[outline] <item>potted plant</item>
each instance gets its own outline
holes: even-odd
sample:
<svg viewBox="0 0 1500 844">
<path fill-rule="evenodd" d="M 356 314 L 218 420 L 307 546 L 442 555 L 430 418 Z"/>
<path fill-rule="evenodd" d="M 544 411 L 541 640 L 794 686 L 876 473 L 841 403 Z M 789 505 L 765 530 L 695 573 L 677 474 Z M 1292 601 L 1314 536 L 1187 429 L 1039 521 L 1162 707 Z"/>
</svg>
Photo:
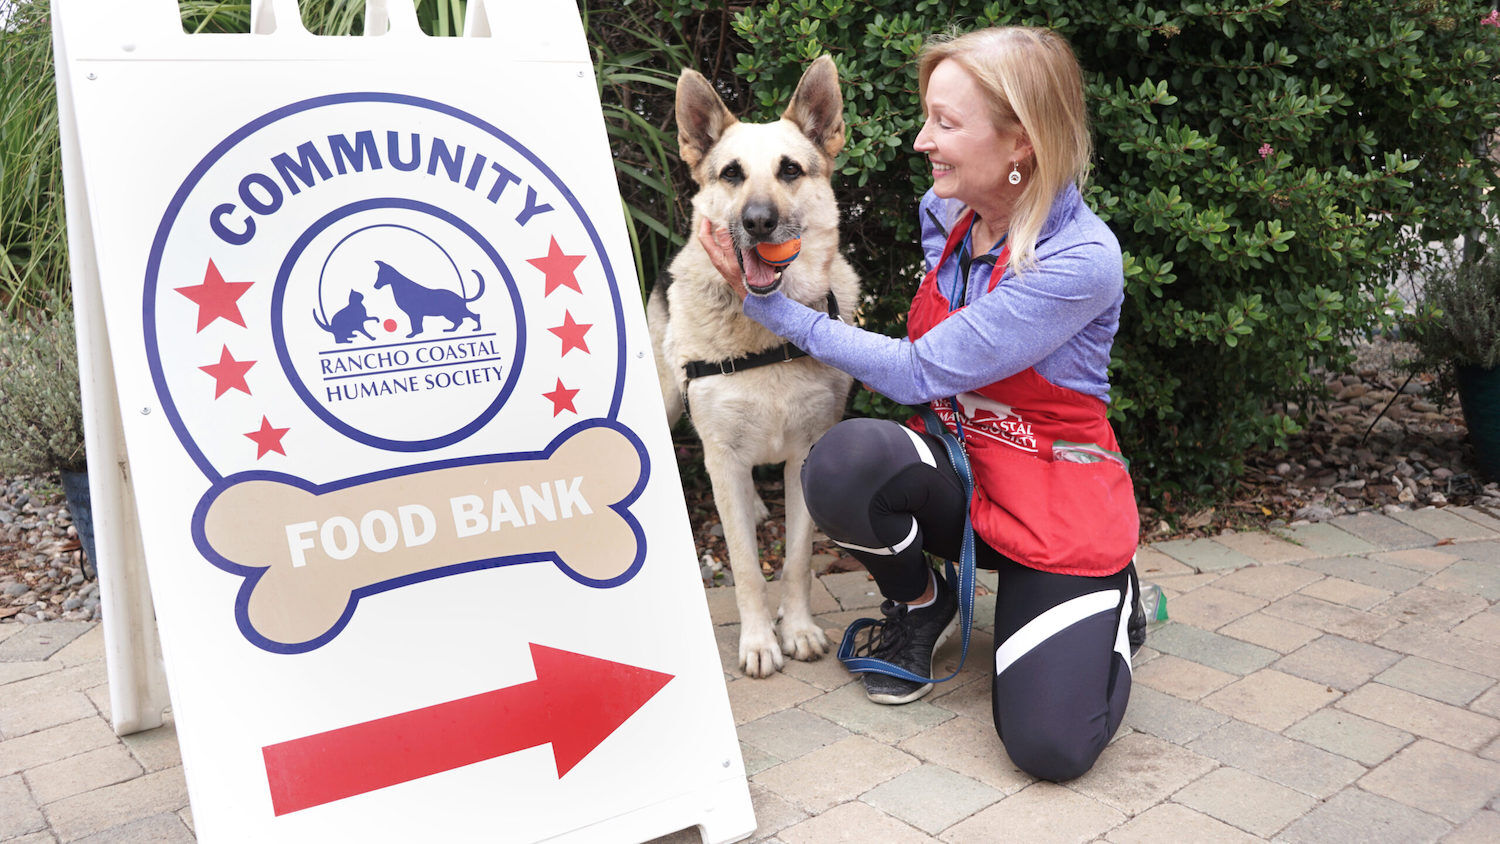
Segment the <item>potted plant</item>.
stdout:
<svg viewBox="0 0 1500 844">
<path fill-rule="evenodd" d="M 60 473 L 62 485 L 79 539 L 85 551 L 85 572 L 92 577 L 95 561 L 82 416 L 79 393 L 76 340 L 71 310 L 64 308 L 58 318 L 21 320 L 0 317 L 0 475 Z"/>
<path fill-rule="evenodd" d="M 1475 242 L 1462 252 L 1464 257 L 1436 270 L 1427 278 L 1421 304 L 1408 334 L 1417 347 L 1417 366 L 1434 373 L 1440 396 L 1457 389 L 1470 440 L 1476 453 L 1479 470 L 1491 480 L 1500 480 L 1500 244 Z"/>
</svg>

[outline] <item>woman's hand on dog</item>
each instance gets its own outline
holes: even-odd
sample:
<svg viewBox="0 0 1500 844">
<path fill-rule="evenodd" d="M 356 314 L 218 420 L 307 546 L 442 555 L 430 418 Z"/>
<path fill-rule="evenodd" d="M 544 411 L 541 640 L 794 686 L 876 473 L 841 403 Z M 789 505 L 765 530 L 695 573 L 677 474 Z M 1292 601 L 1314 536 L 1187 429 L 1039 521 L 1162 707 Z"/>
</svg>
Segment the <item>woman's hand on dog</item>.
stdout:
<svg viewBox="0 0 1500 844">
<path fill-rule="evenodd" d="M 739 298 L 743 301 L 748 293 L 744 274 L 735 251 L 730 233 L 726 228 L 716 227 L 709 220 L 705 219 L 698 233 L 698 240 L 714 266 Z"/>
</svg>

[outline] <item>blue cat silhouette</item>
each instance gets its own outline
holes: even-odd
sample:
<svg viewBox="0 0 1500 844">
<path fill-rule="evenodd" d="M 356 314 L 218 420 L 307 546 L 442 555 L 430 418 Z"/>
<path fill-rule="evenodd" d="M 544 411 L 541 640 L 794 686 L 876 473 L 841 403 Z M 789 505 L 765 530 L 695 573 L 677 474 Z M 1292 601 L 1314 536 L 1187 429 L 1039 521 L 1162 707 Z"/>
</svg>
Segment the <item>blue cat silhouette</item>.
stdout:
<svg viewBox="0 0 1500 844">
<path fill-rule="evenodd" d="M 326 323 L 321 319 L 317 309 L 313 309 L 313 319 L 318 326 L 334 336 L 337 343 L 350 343 L 356 333 L 362 334 L 371 340 L 377 339 L 364 329 L 364 322 L 379 321 L 377 317 L 369 316 L 363 303 L 363 294 L 350 290 L 348 304 L 340 310 Z"/>
</svg>

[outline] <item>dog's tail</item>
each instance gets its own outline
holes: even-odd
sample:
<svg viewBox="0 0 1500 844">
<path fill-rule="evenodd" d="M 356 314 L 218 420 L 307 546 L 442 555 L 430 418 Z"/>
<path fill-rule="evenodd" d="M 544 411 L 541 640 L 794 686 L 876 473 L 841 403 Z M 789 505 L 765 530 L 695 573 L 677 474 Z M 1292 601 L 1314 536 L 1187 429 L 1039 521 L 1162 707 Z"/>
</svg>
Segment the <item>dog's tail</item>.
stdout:
<svg viewBox="0 0 1500 844">
<path fill-rule="evenodd" d="M 320 328 L 329 333 L 333 333 L 331 326 L 322 319 L 316 307 L 312 312 L 312 314 L 314 321 Z"/>
<path fill-rule="evenodd" d="M 472 296 L 467 296 L 462 299 L 466 302 L 473 302 L 483 295 L 485 288 L 485 283 L 482 275 L 476 270 L 471 270 L 478 280 L 478 291 Z M 462 295 L 462 290 L 459 294 Z"/>
<path fill-rule="evenodd" d="M 669 312 L 665 295 L 666 283 L 659 281 L 653 288 L 649 296 L 646 309 L 649 336 L 656 365 L 669 428 L 674 426 L 683 413 L 684 397 L 679 384 L 678 374 L 672 370 L 663 353 L 663 344 L 669 320 Z"/>
</svg>

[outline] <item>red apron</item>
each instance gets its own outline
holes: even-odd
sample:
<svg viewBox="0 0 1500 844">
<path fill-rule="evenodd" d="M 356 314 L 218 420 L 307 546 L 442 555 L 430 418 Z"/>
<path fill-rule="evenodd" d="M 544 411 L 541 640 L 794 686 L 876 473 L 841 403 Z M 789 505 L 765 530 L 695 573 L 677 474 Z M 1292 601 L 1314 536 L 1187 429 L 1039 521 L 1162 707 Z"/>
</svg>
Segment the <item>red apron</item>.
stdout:
<svg viewBox="0 0 1500 844">
<path fill-rule="evenodd" d="M 1102 576 L 1118 572 L 1134 557 L 1139 537 L 1139 518 L 1127 465 L 1106 417 L 1106 404 L 1097 398 L 1054 385 L 1030 368 L 1002 380 L 955 397 L 975 481 L 970 511 L 974 530 L 986 543 L 1013 560 L 1039 570 L 1069 575 Z M 908 314 L 908 335 L 913 342 L 951 314 L 950 303 L 938 288 L 936 268 L 925 276 Z M 965 235 L 973 216 L 971 211 L 953 228 L 938 264 L 948 261 Z M 954 410 L 945 399 L 931 405 L 950 430 L 954 427 Z M 1008 256 L 1008 246 L 990 273 L 989 290 L 993 290 L 1003 275 Z M 920 417 L 907 423 L 924 431 Z"/>
</svg>

